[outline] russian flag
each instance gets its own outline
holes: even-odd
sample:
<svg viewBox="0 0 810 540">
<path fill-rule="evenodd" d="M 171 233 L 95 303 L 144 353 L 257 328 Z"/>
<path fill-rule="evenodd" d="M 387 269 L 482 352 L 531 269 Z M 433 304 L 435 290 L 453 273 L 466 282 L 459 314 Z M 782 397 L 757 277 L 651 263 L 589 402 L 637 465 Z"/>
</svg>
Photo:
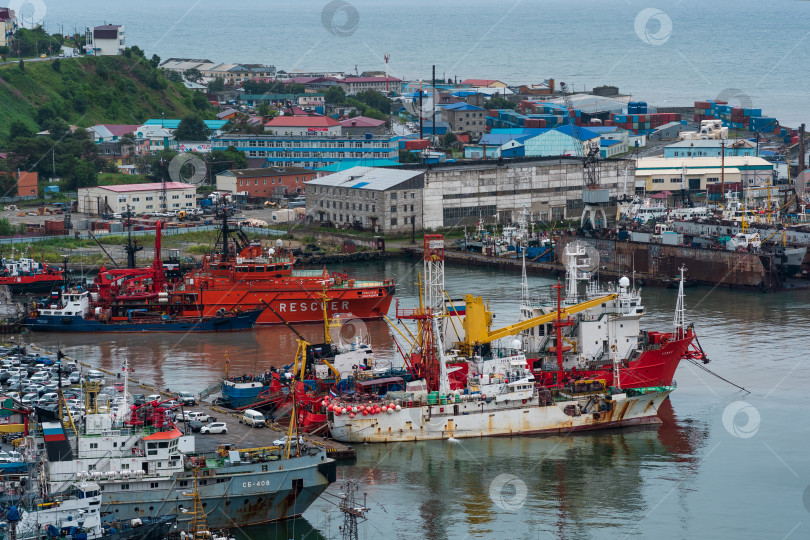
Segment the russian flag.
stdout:
<svg viewBox="0 0 810 540">
<path fill-rule="evenodd" d="M 329 392 L 330 396 L 335 397 L 337 397 L 337 393 L 332 389 L 330 389 Z"/>
</svg>

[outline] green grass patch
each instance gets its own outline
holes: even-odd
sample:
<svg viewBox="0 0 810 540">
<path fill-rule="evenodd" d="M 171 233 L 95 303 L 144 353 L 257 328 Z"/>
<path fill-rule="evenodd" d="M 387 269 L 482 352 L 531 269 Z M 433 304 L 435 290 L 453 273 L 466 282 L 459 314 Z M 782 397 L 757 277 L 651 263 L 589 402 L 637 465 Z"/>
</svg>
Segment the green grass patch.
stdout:
<svg viewBox="0 0 810 540">
<path fill-rule="evenodd" d="M 54 108 L 55 114 L 71 124 L 87 127 L 100 123 L 140 124 L 149 118 L 160 118 L 163 112 L 167 118 L 181 118 L 194 112 L 213 119 L 213 108 L 197 111 L 190 107 L 192 92 L 179 83 L 170 83 L 143 59 L 138 57 L 117 56 L 113 57 L 92 57 L 60 58 L 58 71 L 54 68 L 53 61 L 25 63 L 25 71 L 20 71 L 16 63 L 0 67 L 0 137 L 6 137 L 12 121 L 21 121 L 35 131 L 39 131 L 38 110 L 47 103 Z"/>
<path fill-rule="evenodd" d="M 98 185 L 113 185 L 136 184 L 148 182 L 148 181 L 145 175 L 133 175 L 121 173 L 100 173 L 98 177 L 99 179 Z"/>
</svg>

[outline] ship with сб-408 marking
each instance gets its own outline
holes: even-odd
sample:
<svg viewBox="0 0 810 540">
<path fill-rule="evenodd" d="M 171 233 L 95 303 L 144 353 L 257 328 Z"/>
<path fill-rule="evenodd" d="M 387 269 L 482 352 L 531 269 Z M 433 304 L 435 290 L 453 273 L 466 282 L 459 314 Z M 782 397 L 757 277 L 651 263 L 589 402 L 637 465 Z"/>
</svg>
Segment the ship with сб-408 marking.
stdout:
<svg viewBox="0 0 810 540">
<path fill-rule="evenodd" d="M 252 525 L 300 516 L 336 478 L 336 465 L 323 448 L 299 445 L 288 459 L 281 449 L 271 447 L 255 453 L 235 452 L 227 448 L 212 454 L 194 454 L 194 436 L 186 436 L 166 420 L 166 410 L 158 403 L 146 404 L 129 417 L 126 402 L 120 410 L 107 413 L 92 412 L 85 417 L 85 429 L 79 433 L 64 428 L 58 419 L 46 416 L 47 412 L 38 409 L 40 428 L 33 437 L 32 445 L 44 444 L 47 459 L 45 461 L 49 492 L 56 493 L 65 490 L 77 480 L 87 477 L 103 488 L 102 517 L 107 521 L 176 514 L 181 524 L 188 519 L 189 500 L 185 495 L 193 485 L 193 469 L 199 469 L 199 493 L 210 526 L 216 528 Z"/>
</svg>

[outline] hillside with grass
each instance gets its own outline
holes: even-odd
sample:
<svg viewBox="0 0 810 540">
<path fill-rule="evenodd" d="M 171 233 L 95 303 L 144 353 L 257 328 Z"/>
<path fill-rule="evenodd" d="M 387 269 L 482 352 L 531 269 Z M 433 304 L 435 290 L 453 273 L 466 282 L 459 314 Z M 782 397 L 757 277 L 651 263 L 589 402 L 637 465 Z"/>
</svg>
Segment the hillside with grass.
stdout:
<svg viewBox="0 0 810 540">
<path fill-rule="evenodd" d="M 121 56 L 65 58 L 0 66 L 0 139 L 8 139 L 11 123 L 20 122 L 36 132 L 45 129 L 55 120 L 61 120 L 69 124 L 85 127 L 100 123 L 139 124 L 150 118 L 184 118 L 192 113 L 211 118 L 213 110 L 204 95 L 186 89 L 181 82 L 170 82 L 157 67 L 158 58 L 146 59 L 140 50 L 134 47 Z"/>
</svg>

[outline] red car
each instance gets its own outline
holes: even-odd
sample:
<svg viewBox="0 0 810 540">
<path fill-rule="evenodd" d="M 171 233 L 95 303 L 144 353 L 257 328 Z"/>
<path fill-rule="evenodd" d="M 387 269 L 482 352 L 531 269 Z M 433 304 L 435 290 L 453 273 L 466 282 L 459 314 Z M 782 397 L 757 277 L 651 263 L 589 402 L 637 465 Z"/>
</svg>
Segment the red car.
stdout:
<svg viewBox="0 0 810 540">
<path fill-rule="evenodd" d="M 123 392 L 124 388 L 124 387 L 123 383 L 116 383 L 112 386 L 114 386 L 114 388 L 120 392 Z"/>
</svg>

